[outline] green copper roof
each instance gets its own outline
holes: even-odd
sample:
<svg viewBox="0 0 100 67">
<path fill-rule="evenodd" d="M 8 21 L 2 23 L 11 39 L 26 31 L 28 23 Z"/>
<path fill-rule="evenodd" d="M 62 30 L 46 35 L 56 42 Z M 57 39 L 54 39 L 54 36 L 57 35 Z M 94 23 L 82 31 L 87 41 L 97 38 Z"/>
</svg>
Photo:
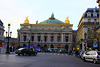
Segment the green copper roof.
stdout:
<svg viewBox="0 0 100 67">
<path fill-rule="evenodd" d="M 40 23 L 41 24 L 49 24 L 47 23 L 51 24 L 49 23 L 58 24 L 63 24 L 65 23 L 54 18 L 54 14 L 52 13 L 50 18 Z"/>
</svg>

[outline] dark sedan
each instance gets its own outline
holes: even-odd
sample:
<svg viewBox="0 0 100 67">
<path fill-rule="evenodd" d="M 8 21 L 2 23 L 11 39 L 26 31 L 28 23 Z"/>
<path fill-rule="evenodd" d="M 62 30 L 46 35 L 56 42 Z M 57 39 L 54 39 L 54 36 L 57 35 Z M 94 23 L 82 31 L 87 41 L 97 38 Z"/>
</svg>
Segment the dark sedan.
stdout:
<svg viewBox="0 0 100 67">
<path fill-rule="evenodd" d="M 36 56 L 37 55 L 37 51 L 34 50 L 36 49 L 31 49 L 21 48 L 17 50 L 16 49 L 15 53 L 18 54 L 19 57 L 22 53 L 23 57 L 25 55 L 32 55 Z"/>
</svg>

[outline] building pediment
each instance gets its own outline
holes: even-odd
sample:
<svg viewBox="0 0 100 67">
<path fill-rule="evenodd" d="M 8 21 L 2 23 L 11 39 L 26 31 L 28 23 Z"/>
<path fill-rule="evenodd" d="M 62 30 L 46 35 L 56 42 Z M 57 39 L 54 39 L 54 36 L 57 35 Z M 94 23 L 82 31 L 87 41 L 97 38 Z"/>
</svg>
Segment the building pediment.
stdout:
<svg viewBox="0 0 100 67">
<path fill-rule="evenodd" d="M 20 29 L 21 30 L 29 30 L 31 29 L 25 26 Z"/>
</svg>

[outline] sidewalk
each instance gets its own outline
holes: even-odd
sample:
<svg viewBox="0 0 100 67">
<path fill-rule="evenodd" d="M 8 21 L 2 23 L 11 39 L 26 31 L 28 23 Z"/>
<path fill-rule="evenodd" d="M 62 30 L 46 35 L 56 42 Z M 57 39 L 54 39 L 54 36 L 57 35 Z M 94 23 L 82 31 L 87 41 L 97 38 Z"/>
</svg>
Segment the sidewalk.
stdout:
<svg viewBox="0 0 100 67">
<path fill-rule="evenodd" d="M 7 54 L 4 52 L 0 52 L 0 54 Z M 10 52 L 10 54 L 15 54 L 15 52 Z"/>
</svg>

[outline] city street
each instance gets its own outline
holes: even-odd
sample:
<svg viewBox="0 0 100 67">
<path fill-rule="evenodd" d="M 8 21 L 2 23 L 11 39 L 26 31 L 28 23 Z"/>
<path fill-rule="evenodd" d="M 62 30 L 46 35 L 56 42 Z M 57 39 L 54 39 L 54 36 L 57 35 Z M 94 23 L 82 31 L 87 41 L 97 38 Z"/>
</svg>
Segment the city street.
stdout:
<svg viewBox="0 0 100 67">
<path fill-rule="evenodd" d="M 38 55 L 36 56 L 18 56 L 14 54 L 8 54 L 10 55 L 4 54 L 0 54 L 0 67 L 100 67 L 100 64 L 94 64 L 91 62 L 84 62 L 80 59 L 74 56 L 65 54 L 53 53 L 38 53 Z"/>
</svg>

